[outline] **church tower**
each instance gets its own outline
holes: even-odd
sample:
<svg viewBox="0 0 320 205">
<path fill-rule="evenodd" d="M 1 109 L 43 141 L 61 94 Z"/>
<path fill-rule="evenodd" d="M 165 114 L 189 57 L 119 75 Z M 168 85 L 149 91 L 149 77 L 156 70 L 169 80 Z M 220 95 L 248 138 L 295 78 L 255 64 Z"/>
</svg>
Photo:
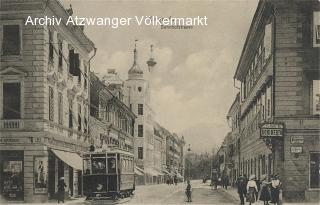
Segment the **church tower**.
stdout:
<svg viewBox="0 0 320 205">
<path fill-rule="evenodd" d="M 138 184 L 152 183 L 148 177 L 147 170 L 152 169 L 153 163 L 153 131 L 154 133 L 153 127 L 154 113 L 150 105 L 150 93 L 149 82 L 144 75 L 144 71 L 148 73 L 148 69 L 142 69 L 138 62 L 138 58 L 137 41 L 136 39 L 135 44 L 133 52 L 133 63 L 131 67 L 128 72 L 128 79 L 124 83 L 124 85 L 126 92 L 127 103 L 132 111 L 137 117 L 135 121 L 134 128 L 134 151 L 136 166 L 145 171 L 145 175 L 140 177 L 137 182 Z"/>
</svg>

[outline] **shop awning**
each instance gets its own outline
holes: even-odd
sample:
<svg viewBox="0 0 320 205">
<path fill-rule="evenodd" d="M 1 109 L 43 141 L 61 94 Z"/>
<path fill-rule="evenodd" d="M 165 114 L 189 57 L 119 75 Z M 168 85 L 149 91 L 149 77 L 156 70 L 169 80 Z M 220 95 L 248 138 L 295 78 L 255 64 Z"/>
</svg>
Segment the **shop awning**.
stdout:
<svg viewBox="0 0 320 205">
<path fill-rule="evenodd" d="M 167 170 L 162 170 L 163 173 L 167 175 L 171 175 L 170 172 L 166 171 Z"/>
<path fill-rule="evenodd" d="M 50 150 L 61 160 L 73 168 L 78 170 L 82 170 L 83 168 L 83 161 L 81 157 L 77 154 L 76 153 L 68 152 L 52 149 Z"/>
<path fill-rule="evenodd" d="M 183 179 L 181 178 L 183 178 L 181 174 L 179 173 L 177 173 L 177 178 Z"/>
<path fill-rule="evenodd" d="M 145 173 L 150 175 L 153 176 L 158 176 L 158 174 L 154 169 L 150 168 L 146 168 L 145 171 Z"/>
<path fill-rule="evenodd" d="M 164 175 L 164 174 L 156 170 L 154 170 L 155 174 L 156 172 L 158 176 L 160 176 Z"/>
<path fill-rule="evenodd" d="M 143 170 L 136 166 L 134 170 L 134 173 L 137 175 L 143 176 L 144 174 Z"/>
</svg>

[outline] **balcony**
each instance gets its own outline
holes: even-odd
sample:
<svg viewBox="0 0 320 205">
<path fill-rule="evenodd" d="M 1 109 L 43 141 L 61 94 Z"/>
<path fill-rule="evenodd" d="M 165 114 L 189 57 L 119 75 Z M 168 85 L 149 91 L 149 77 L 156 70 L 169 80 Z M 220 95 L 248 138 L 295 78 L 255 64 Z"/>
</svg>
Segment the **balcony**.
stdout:
<svg viewBox="0 0 320 205">
<path fill-rule="evenodd" d="M 23 129 L 24 127 L 24 125 L 23 120 L 19 119 L 11 119 L 9 120 L 0 120 L 0 129 L 12 130 Z"/>
</svg>

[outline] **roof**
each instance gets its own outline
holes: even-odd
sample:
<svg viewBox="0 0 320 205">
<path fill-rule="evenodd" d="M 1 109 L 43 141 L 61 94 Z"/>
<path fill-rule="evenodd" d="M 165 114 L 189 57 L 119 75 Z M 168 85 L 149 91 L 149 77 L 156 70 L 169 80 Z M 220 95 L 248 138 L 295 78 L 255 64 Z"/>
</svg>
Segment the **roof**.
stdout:
<svg viewBox="0 0 320 205">
<path fill-rule="evenodd" d="M 237 67 L 236 71 L 234 75 L 234 79 L 241 80 L 243 79 L 246 73 L 249 68 L 250 67 L 245 64 L 245 59 L 249 58 L 248 57 L 248 55 L 251 49 L 250 49 L 255 33 L 257 32 L 259 23 L 264 11 L 266 4 L 266 0 L 259 0 L 259 2 L 255 13 L 248 32 L 241 54 Z"/>
<path fill-rule="evenodd" d="M 230 108 L 229 109 L 228 113 L 227 114 L 227 118 L 232 116 L 233 107 L 234 109 L 236 105 L 239 105 L 240 99 L 240 93 L 238 92 Z"/>
<path fill-rule="evenodd" d="M 136 48 L 134 50 L 134 61 L 132 66 L 129 71 L 129 74 L 134 74 L 132 73 L 139 74 L 143 74 L 143 69 L 142 71 L 138 63 L 137 62 L 138 56 L 138 52 Z"/>
</svg>

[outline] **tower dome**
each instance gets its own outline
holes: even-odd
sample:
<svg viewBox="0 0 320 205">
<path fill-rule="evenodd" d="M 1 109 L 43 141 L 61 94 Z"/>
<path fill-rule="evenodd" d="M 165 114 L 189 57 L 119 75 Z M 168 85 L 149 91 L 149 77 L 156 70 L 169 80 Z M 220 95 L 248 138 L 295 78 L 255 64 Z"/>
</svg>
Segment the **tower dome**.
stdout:
<svg viewBox="0 0 320 205">
<path fill-rule="evenodd" d="M 129 79 L 135 78 L 136 79 L 142 79 L 143 77 L 143 70 L 142 70 L 137 62 L 138 54 L 136 47 L 136 44 L 137 40 L 135 40 L 134 57 L 134 61 L 132 66 L 128 72 L 129 76 Z"/>
</svg>

